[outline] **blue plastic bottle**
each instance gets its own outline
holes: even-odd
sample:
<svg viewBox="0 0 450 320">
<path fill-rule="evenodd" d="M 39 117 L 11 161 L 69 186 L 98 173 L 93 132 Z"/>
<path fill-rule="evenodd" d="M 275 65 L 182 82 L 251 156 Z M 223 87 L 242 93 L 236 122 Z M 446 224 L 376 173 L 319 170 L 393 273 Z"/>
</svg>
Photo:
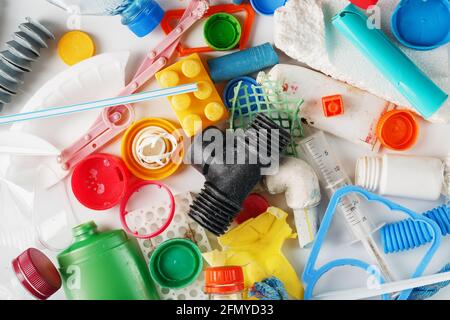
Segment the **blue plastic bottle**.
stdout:
<svg viewBox="0 0 450 320">
<path fill-rule="evenodd" d="M 70 13 L 84 15 L 112 16 L 117 15 L 121 15 L 122 19 L 122 24 L 128 26 L 130 30 L 134 32 L 137 36 L 142 37 L 147 35 L 157 27 L 161 21 L 164 15 L 164 11 L 155 0 L 150 0 L 46 0 L 51 3 L 65 10 Z"/>
</svg>

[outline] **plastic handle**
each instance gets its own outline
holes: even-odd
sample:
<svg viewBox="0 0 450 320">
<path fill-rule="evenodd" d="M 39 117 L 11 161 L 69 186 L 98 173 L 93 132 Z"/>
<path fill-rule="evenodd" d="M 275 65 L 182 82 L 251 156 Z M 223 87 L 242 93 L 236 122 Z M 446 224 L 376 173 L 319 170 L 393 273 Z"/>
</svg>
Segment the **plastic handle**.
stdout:
<svg viewBox="0 0 450 320">
<path fill-rule="evenodd" d="M 353 43 L 357 49 L 361 51 L 397 89 L 411 104 L 419 112 L 426 118 L 432 116 L 443 104 L 447 100 L 448 95 L 426 76 L 401 50 L 394 45 L 380 29 L 369 29 L 366 16 L 358 9 L 354 5 L 349 5 L 340 13 L 333 18 L 332 23 L 343 36 Z"/>
</svg>

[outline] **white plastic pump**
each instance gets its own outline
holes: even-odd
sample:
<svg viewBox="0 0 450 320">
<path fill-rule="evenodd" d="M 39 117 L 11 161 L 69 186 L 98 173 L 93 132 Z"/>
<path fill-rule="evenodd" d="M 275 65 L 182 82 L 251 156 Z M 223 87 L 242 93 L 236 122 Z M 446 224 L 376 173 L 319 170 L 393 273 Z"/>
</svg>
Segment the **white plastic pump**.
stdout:
<svg viewBox="0 0 450 320">
<path fill-rule="evenodd" d="M 304 247 L 314 241 L 319 225 L 318 218 L 317 207 L 321 199 L 319 183 L 318 178 L 311 166 L 301 159 L 293 158 L 282 158 L 279 170 L 277 174 L 265 177 L 265 186 L 268 192 L 272 194 L 276 194 L 285 193 L 287 205 L 293 210 L 300 246 Z"/>
</svg>

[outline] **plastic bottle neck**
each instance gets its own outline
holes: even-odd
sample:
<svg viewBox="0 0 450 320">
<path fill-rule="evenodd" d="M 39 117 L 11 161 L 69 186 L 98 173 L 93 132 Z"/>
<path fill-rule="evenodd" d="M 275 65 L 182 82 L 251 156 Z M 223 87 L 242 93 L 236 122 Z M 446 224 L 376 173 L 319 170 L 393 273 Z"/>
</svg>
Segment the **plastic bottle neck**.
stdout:
<svg viewBox="0 0 450 320">
<path fill-rule="evenodd" d="M 86 239 L 96 234 L 97 234 L 97 225 L 92 221 L 87 223 L 79 225 L 73 228 L 73 235 L 76 242 L 85 240 Z"/>
<path fill-rule="evenodd" d="M 355 181 L 356 185 L 360 186 L 372 192 L 376 191 L 380 188 L 380 184 L 382 173 L 383 160 L 382 157 L 363 157 L 357 160 L 355 176 Z"/>
</svg>

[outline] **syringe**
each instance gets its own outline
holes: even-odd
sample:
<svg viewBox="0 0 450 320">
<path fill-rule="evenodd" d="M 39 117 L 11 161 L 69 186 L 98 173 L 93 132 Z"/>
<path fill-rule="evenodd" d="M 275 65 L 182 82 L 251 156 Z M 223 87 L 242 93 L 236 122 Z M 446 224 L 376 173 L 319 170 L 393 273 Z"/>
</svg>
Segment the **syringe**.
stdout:
<svg viewBox="0 0 450 320">
<path fill-rule="evenodd" d="M 308 161 L 316 172 L 323 187 L 330 198 L 336 191 L 345 186 L 353 184 L 343 169 L 329 144 L 323 132 L 319 131 L 300 142 L 300 145 Z M 367 216 L 362 213 L 360 209 L 360 198 L 356 195 L 352 194 L 342 198 L 338 206 L 339 210 L 347 222 L 350 230 L 353 234 L 363 245 L 370 257 L 377 266 L 384 277 L 386 281 L 393 281 L 394 279 L 384 259 L 384 258 L 372 236 L 373 226 Z"/>
</svg>

